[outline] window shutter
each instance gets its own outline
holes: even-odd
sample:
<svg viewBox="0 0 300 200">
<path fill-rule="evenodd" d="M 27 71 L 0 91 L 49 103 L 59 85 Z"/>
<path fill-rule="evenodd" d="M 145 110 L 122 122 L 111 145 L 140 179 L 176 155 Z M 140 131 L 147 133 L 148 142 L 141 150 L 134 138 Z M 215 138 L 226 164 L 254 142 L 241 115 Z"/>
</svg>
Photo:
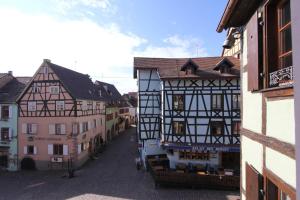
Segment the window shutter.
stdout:
<svg viewBox="0 0 300 200">
<path fill-rule="evenodd" d="M 12 106 L 9 106 L 9 118 L 12 118 Z"/>
<path fill-rule="evenodd" d="M 28 124 L 24 123 L 22 125 L 22 133 L 27 134 L 27 125 Z"/>
<path fill-rule="evenodd" d="M 88 121 L 88 130 L 92 129 L 91 128 L 91 124 L 92 125 L 91 121 Z"/>
<path fill-rule="evenodd" d="M 27 146 L 24 146 L 24 155 L 27 155 Z"/>
<path fill-rule="evenodd" d="M 83 123 L 80 123 L 80 133 L 84 132 L 83 131 Z"/>
<path fill-rule="evenodd" d="M 48 144 L 48 155 L 53 155 L 53 144 Z"/>
<path fill-rule="evenodd" d="M 261 194 L 260 190 L 263 190 L 263 179 L 262 175 L 258 172 L 251 166 L 247 163 L 246 164 L 246 199 L 249 200 L 261 200 L 263 199 L 263 195 Z"/>
<path fill-rule="evenodd" d="M 37 124 L 32 124 L 32 133 L 35 134 L 37 133 Z"/>
<path fill-rule="evenodd" d="M 38 147 L 34 146 L 34 155 L 38 154 L 37 153 L 37 148 Z"/>
<path fill-rule="evenodd" d="M 78 154 L 82 153 L 81 152 L 81 144 L 78 144 Z"/>
<path fill-rule="evenodd" d="M 9 140 L 13 139 L 12 138 L 12 128 L 9 128 Z"/>
<path fill-rule="evenodd" d="M 63 155 L 68 155 L 68 145 L 63 145 Z"/>
<path fill-rule="evenodd" d="M 49 124 L 49 134 L 53 135 L 54 133 L 55 135 L 55 124 Z"/>
<path fill-rule="evenodd" d="M 255 13 L 251 18 L 247 25 L 247 58 L 248 62 L 247 66 L 248 72 L 248 90 L 251 91 L 258 90 L 259 88 L 259 55 L 258 34 L 258 25 L 257 12 L 255 12 Z"/>
<path fill-rule="evenodd" d="M 61 134 L 66 134 L 66 128 L 65 124 L 61 124 Z"/>
</svg>

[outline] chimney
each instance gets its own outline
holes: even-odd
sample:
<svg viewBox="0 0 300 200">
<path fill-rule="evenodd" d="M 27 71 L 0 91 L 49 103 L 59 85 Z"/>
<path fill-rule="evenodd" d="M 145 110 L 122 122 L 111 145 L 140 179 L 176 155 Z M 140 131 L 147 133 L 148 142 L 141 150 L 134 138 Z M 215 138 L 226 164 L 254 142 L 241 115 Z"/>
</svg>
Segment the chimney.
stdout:
<svg viewBox="0 0 300 200">
<path fill-rule="evenodd" d="M 48 62 L 51 63 L 51 60 L 49 59 L 43 59 L 44 62 Z"/>
<path fill-rule="evenodd" d="M 13 74 L 13 72 L 12 71 L 8 71 L 8 74 L 12 76 Z"/>
</svg>

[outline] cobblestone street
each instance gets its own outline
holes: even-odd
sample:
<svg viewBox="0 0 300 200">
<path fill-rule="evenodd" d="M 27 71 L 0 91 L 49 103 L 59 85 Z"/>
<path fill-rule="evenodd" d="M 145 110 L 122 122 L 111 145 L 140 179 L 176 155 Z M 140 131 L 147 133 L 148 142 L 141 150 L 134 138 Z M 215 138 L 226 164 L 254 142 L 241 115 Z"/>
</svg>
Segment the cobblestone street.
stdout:
<svg viewBox="0 0 300 200">
<path fill-rule="evenodd" d="M 40 172 L 42 171 L 7 173 L 0 172 L 0 199 L 8 199 L 13 200 L 20 199 L 24 200 L 29 199 L 121 199 L 185 199 L 220 200 L 224 199 L 230 200 L 234 200 L 238 199 L 238 191 L 234 192 L 228 191 L 200 190 L 164 188 L 155 189 L 153 181 L 149 173 L 142 170 L 138 171 L 136 169 L 134 159 L 137 155 L 135 137 L 135 129 L 132 128 L 123 133 L 109 144 L 105 151 L 99 155 L 98 159 L 87 163 L 83 168 L 75 173 L 76 177 L 71 179 L 65 178 L 63 176 L 65 172 L 60 171 Z"/>
</svg>

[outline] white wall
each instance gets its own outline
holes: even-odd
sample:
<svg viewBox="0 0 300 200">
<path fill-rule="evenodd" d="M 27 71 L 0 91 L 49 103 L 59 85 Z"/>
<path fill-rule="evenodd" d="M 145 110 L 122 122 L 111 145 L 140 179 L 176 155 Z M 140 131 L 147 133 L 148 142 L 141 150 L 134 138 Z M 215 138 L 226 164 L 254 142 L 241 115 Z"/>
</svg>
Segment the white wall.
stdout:
<svg viewBox="0 0 300 200">
<path fill-rule="evenodd" d="M 291 158 L 269 148 L 266 148 L 266 168 L 269 169 L 279 177 L 287 183 L 293 187 L 296 188 L 296 173 L 295 175 L 296 169 L 296 164 L 295 160 Z"/>
<path fill-rule="evenodd" d="M 279 139 L 279 140 L 293 144 L 295 144 L 295 129 L 294 108 L 294 99 L 292 98 L 287 98 L 289 99 L 267 101 L 267 121 L 266 132 L 267 136 L 270 136 Z"/>
<path fill-rule="evenodd" d="M 262 173 L 263 165 L 263 145 L 252 140 L 244 136 L 241 136 L 242 138 L 241 152 L 242 152 L 242 177 L 242 186 L 246 191 L 246 179 L 245 166 L 246 162 L 254 167 L 259 173 L 264 174 Z"/>
</svg>

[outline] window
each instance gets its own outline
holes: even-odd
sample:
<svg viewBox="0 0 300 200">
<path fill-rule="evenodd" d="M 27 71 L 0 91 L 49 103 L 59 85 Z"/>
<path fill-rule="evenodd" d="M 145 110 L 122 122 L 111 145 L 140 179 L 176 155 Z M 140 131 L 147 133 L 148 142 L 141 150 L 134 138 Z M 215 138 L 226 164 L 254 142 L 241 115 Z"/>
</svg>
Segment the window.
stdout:
<svg viewBox="0 0 300 200">
<path fill-rule="evenodd" d="M 28 123 L 30 124 L 22 124 L 22 132 L 26 134 L 36 134 L 37 132 L 37 124 L 32 124 Z"/>
<path fill-rule="evenodd" d="M 222 135 L 224 134 L 224 123 L 221 121 L 212 121 L 210 124 L 210 131 L 211 135 L 217 135 L 215 136 Z"/>
<path fill-rule="evenodd" d="M 50 86 L 50 94 L 59 94 L 59 86 Z"/>
<path fill-rule="evenodd" d="M 44 74 L 47 75 L 48 75 L 48 71 L 49 71 L 48 67 L 44 67 Z"/>
<path fill-rule="evenodd" d="M 64 109 L 65 104 L 64 101 L 56 101 L 56 110 L 59 111 L 63 111 Z"/>
<path fill-rule="evenodd" d="M 34 146 L 32 145 L 28 145 L 27 148 L 27 154 L 32 155 L 34 154 Z"/>
<path fill-rule="evenodd" d="M 223 107 L 223 95 L 221 94 L 213 94 L 212 97 L 212 105 L 211 103 L 212 107 L 212 110 L 221 110 Z"/>
<path fill-rule="evenodd" d="M 265 88 L 285 86 L 293 84 L 293 64 L 292 33 L 290 4 L 290 0 L 271 0 L 266 3 L 264 8 L 258 10 L 251 18 L 247 25 L 248 62 L 247 66 L 248 72 L 248 90 L 253 91 Z"/>
<path fill-rule="evenodd" d="M 97 123 L 96 119 L 93 119 L 93 128 L 96 128 L 97 127 Z"/>
<path fill-rule="evenodd" d="M 179 121 L 177 122 L 173 122 L 173 133 L 176 135 L 184 135 L 185 133 L 185 122 L 183 121 Z"/>
<path fill-rule="evenodd" d="M 1 105 L 1 119 L 5 119 L 4 120 L 9 118 L 9 106 L 7 106 L 3 105 L 2 107 Z"/>
<path fill-rule="evenodd" d="M 36 111 L 36 102 L 30 101 L 28 103 L 28 111 Z"/>
<path fill-rule="evenodd" d="M 292 66 L 292 43 L 291 22 L 290 1 L 288 0 L 287 1 L 283 1 L 283 3 L 279 4 L 278 13 L 278 21 L 279 27 L 278 31 L 279 41 L 279 68 L 283 68 L 287 67 Z"/>
<path fill-rule="evenodd" d="M 173 95 L 173 110 L 179 111 L 183 111 L 184 109 L 184 95 Z"/>
<path fill-rule="evenodd" d="M 232 97 L 232 109 L 240 109 L 240 95 L 238 94 L 233 94 Z"/>
<path fill-rule="evenodd" d="M 233 121 L 232 124 L 232 134 L 237 135 L 241 134 L 240 133 L 240 128 L 241 122 L 239 121 Z"/>
<path fill-rule="evenodd" d="M 89 131 L 88 130 L 88 122 L 83 122 L 82 124 L 83 128 L 83 132 Z"/>
<path fill-rule="evenodd" d="M 81 109 L 85 111 L 86 110 L 88 110 L 88 106 L 87 101 L 82 101 L 81 104 Z"/>
<path fill-rule="evenodd" d="M 9 128 L 1 128 L 1 141 L 9 141 L 10 139 L 9 132 Z"/>
<path fill-rule="evenodd" d="M 38 84 L 37 83 L 33 83 L 32 88 L 32 92 L 35 93 L 39 93 L 40 92 L 40 88 Z"/>
<path fill-rule="evenodd" d="M 53 144 L 53 155 L 63 155 L 63 145 L 61 144 Z"/>
</svg>

